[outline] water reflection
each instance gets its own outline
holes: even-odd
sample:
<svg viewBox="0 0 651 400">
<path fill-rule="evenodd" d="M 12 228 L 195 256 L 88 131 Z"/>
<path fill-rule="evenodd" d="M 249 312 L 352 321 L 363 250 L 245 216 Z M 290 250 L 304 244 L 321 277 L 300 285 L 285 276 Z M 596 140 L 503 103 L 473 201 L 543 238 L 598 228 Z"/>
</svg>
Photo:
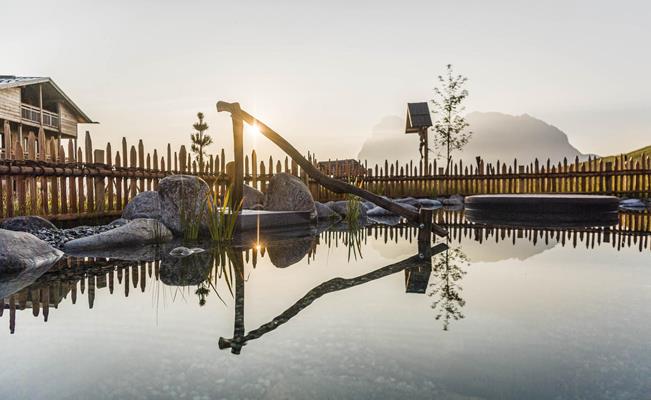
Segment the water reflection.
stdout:
<svg viewBox="0 0 651 400">
<path fill-rule="evenodd" d="M 651 248 L 651 219 L 649 213 L 623 213 L 619 215 L 619 222 L 616 226 L 573 229 L 534 227 L 513 228 L 473 224 L 464 218 L 463 212 L 442 211 L 436 215 L 438 223 L 446 226 L 450 233 L 447 243 L 448 249 L 432 258 L 431 265 L 427 263 L 386 267 L 379 265 L 376 271 L 350 279 L 336 278 L 323 282 L 270 322 L 248 333 L 244 333 L 244 324 L 238 325 L 239 316 L 244 314 L 244 298 L 238 294 L 260 259 L 266 257 L 278 268 L 286 268 L 303 263 L 308 265 L 322 249 L 343 246 L 348 249 L 348 260 L 351 264 L 360 259 L 367 246 L 373 246 L 379 253 L 395 251 L 390 258 L 409 260 L 414 253 L 417 229 L 403 224 L 392 226 L 372 225 L 356 229 L 329 229 L 321 232 L 313 231 L 299 235 L 295 232 L 267 238 L 262 241 L 251 240 L 249 245 L 232 248 L 220 248 L 180 259 L 167 256 L 168 248 L 142 248 L 143 259 L 119 260 L 96 257 L 70 258 L 61 260 L 47 271 L 40 271 L 26 280 L 18 276 L 4 276 L 1 282 L 0 318 L 7 312 L 10 333 L 16 332 L 16 311 L 31 309 L 33 315 L 48 320 L 50 311 L 59 307 L 63 300 L 69 298 L 75 305 L 80 294 L 86 296 L 88 307 L 93 308 L 97 290 L 107 290 L 111 294 L 122 293 L 127 298 L 131 290 L 145 291 L 151 281 L 193 295 L 200 306 L 213 299 L 225 304 L 226 297 L 235 298 L 235 330 L 231 339 L 223 339 L 222 346 L 234 349 L 282 324 L 323 295 L 368 282 L 386 275 L 404 271 L 406 293 L 428 294 L 431 298 L 435 319 L 441 321 L 444 330 L 450 329 L 451 323 L 464 318 L 463 309 L 465 305 L 462 284 L 470 259 L 477 260 L 467 255 L 494 248 L 493 261 L 514 257 L 525 258 L 555 246 L 581 247 L 589 250 L 602 246 L 648 252 Z M 226 292 L 219 292 L 216 285 L 220 281 L 226 283 Z M 518 253 L 524 248 L 529 253 Z M 524 243 L 530 246 L 515 246 Z"/>
<path fill-rule="evenodd" d="M 442 320 L 443 330 L 448 331 L 451 321 L 465 318 L 461 309 L 465 306 L 465 301 L 460 293 L 463 291 L 461 284 L 463 277 L 467 272 L 463 269 L 470 264 L 468 257 L 462 250 L 461 246 L 453 246 L 435 256 L 432 266 L 432 275 L 433 279 L 429 286 L 428 296 L 433 298 L 432 308 L 435 312 L 435 320 Z"/>
</svg>

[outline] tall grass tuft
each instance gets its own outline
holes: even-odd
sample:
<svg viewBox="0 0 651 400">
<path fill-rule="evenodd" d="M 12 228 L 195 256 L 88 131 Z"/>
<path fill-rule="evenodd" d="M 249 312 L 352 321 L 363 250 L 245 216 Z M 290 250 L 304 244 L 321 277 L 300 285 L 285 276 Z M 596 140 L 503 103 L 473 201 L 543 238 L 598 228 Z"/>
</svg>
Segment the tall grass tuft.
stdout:
<svg viewBox="0 0 651 400">
<path fill-rule="evenodd" d="M 213 241 L 222 242 L 232 241 L 234 234 L 237 220 L 242 204 L 242 200 L 238 205 L 234 205 L 231 195 L 231 188 L 229 187 L 225 193 L 223 201 L 220 206 L 219 198 L 216 193 L 209 195 L 208 202 L 208 226 L 211 237 Z"/>
<path fill-rule="evenodd" d="M 356 196 L 352 195 L 347 195 L 347 211 L 345 220 L 348 225 L 352 227 L 358 227 L 359 223 L 362 213 L 362 204 L 360 198 Z"/>
</svg>

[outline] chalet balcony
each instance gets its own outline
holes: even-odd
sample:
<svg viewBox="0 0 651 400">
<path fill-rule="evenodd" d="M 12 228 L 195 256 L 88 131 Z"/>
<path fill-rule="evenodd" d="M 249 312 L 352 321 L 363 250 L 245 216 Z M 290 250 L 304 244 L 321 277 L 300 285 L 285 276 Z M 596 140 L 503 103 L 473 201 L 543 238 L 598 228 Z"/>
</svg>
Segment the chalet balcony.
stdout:
<svg viewBox="0 0 651 400">
<path fill-rule="evenodd" d="M 60 123 L 58 114 L 49 111 L 38 109 L 40 108 L 23 103 L 21 106 L 21 117 L 23 120 L 31 122 L 40 125 L 41 121 L 41 111 L 43 115 L 43 126 L 51 129 L 59 130 L 59 125 Z"/>
</svg>

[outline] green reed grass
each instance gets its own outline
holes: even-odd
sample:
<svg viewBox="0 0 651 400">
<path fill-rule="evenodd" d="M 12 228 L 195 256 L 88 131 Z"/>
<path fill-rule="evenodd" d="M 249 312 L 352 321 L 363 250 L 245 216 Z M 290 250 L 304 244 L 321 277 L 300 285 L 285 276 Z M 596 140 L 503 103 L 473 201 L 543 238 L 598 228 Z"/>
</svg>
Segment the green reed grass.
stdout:
<svg viewBox="0 0 651 400">
<path fill-rule="evenodd" d="M 213 241 L 222 242 L 232 241 L 234 235 L 237 219 L 242 205 L 242 201 L 236 205 L 233 204 L 233 200 L 231 196 L 232 189 L 230 186 L 226 192 L 220 206 L 218 195 L 214 193 L 208 197 L 208 226 L 211 237 Z"/>
</svg>

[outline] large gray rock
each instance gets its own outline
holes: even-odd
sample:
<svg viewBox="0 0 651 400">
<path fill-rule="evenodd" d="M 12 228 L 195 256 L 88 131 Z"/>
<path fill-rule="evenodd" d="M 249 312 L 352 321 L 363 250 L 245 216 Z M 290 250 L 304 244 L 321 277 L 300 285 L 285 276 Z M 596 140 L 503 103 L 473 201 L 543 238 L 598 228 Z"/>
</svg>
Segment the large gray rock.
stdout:
<svg viewBox="0 0 651 400">
<path fill-rule="evenodd" d="M 8 218 L 0 223 L 0 229 L 4 229 L 12 231 L 28 232 L 32 233 L 44 228 L 54 230 L 58 228 L 49 221 L 39 216 L 20 216 L 18 217 Z"/>
<path fill-rule="evenodd" d="M 307 186 L 299 179 L 283 172 L 272 177 L 269 182 L 265 196 L 264 204 L 265 210 L 274 211 L 309 211 L 311 219 L 315 219 L 317 214 L 314 200 Z"/>
<path fill-rule="evenodd" d="M 259 205 L 264 203 L 264 193 L 248 185 L 243 185 L 243 198 L 242 209 L 252 209 L 252 207 Z"/>
<path fill-rule="evenodd" d="M 161 221 L 176 235 L 182 235 L 184 230 L 183 221 L 201 221 L 201 227 L 203 231 L 207 230 L 206 220 L 205 216 L 207 208 L 207 202 L 210 191 L 207 183 L 200 178 L 194 176 L 182 175 L 175 175 L 164 178 L 160 181 L 158 190 L 161 206 Z"/>
<path fill-rule="evenodd" d="M 315 202 L 316 209 L 319 222 L 320 221 L 336 221 L 341 220 L 341 216 L 326 205 L 319 202 Z"/>
<path fill-rule="evenodd" d="M 170 230 L 158 220 L 152 219 L 136 219 L 127 224 L 111 230 L 90 236 L 68 241 L 64 246 L 64 250 L 68 253 L 79 254 L 83 252 L 112 249 L 121 249 L 165 242 L 171 240 L 173 236 Z"/>
<path fill-rule="evenodd" d="M 158 192 L 152 191 L 146 191 L 140 193 L 131 199 L 123 211 L 122 218 L 129 220 L 140 218 L 144 218 L 161 219 L 161 204 Z"/>
<path fill-rule="evenodd" d="M 27 232 L 18 232 L 0 229 L 0 274 L 20 272 L 28 269 L 39 268 L 45 265 L 52 264 L 58 260 L 64 253 L 54 248 L 44 241 Z"/>
</svg>

